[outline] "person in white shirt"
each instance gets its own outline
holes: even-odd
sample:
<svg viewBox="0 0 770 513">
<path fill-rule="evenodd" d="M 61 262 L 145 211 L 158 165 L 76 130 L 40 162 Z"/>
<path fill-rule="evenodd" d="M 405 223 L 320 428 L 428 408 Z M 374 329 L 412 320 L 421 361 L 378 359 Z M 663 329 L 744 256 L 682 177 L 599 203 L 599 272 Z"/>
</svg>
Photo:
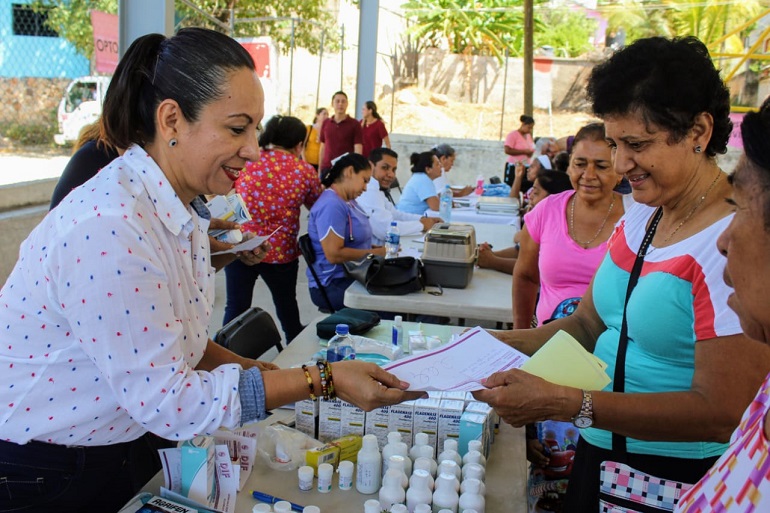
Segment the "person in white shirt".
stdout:
<svg viewBox="0 0 770 513">
<path fill-rule="evenodd" d="M 398 156 L 396 152 L 386 147 L 372 149 L 369 158 L 372 164 L 372 180 L 378 183 L 370 183 L 366 190 L 356 201 L 369 218 L 369 222 L 372 229 L 373 245 L 384 245 L 386 234 L 392 221 L 397 221 L 400 235 L 415 235 L 426 231 L 435 224 L 442 221 L 441 219 L 422 216 L 397 210 L 393 199 L 390 194 L 390 188 L 395 179 L 398 161 Z"/>
<path fill-rule="evenodd" d="M 209 29 L 185 28 L 169 39 L 159 33 L 142 36 L 132 43 L 118 65 L 105 98 L 101 124 L 109 143 L 127 152 L 71 194 L 42 220 L 20 247 L 19 259 L 2 290 L 0 361 L 3 385 L 0 389 L 0 511 L 50 512 L 117 511 L 140 489 L 132 470 L 153 455 L 143 438 L 148 431 L 169 440 L 179 441 L 260 420 L 273 408 L 302 399 L 337 396 L 366 409 L 419 397 L 419 393 L 402 391 L 409 386 L 373 364 L 359 361 L 320 362 L 291 370 L 239 356 L 210 340 L 209 324 L 214 302 L 214 270 L 210 257 L 208 210 L 199 198 L 201 194 L 227 194 L 248 161 L 259 161 L 258 135 L 264 112 L 264 93 L 249 53 L 233 39 Z"/>
</svg>

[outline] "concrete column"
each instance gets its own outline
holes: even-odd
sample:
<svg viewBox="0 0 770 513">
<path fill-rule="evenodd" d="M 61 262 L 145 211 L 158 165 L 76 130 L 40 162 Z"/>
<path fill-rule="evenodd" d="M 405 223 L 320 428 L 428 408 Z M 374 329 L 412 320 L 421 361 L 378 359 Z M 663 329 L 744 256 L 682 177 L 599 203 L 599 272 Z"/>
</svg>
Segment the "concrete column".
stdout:
<svg viewBox="0 0 770 513">
<path fill-rule="evenodd" d="M 169 37 L 173 35 L 174 19 L 174 0 L 119 0 L 118 5 L 119 27 L 119 51 L 121 59 L 133 41 L 144 35 L 152 33 L 160 33 Z"/>
<path fill-rule="evenodd" d="M 365 102 L 374 99 L 375 91 L 375 79 L 377 52 L 379 0 L 362 0 L 359 5 L 360 12 L 359 31 L 359 45 L 357 63 L 356 99 L 355 116 L 359 120 L 362 116 L 362 109 Z"/>
</svg>

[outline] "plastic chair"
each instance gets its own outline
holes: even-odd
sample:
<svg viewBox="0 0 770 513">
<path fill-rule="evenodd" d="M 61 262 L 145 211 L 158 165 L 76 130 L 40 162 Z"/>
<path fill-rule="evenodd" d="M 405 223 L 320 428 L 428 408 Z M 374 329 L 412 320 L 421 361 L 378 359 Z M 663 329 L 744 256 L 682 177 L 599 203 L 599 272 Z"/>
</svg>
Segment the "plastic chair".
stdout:
<svg viewBox="0 0 770 513">
<path fill-rule="evenodd" d="M 280 353 L 283 349 L 281 342 L 281 335 L 274 321 L 269 313 L 258 307 L 251 307 L 224 326 L 215 334 L 213 341 L 241 356 L 252 359 L 257 359 L 274 346 Z"/>
<path fill-rule="evenodd" d="M 316 258 L 315 252 L 309 234 L 307 233 L 300 236 L 298 240 L 298 245 L 301 253 L 316 283 L 319 288 L 327 306 L 326 310 L 319 308 L 320 311 L 324 313 L 335 313 L 336 311 L 333 307 L 325 289 L 320 280 L 313 266 Z"/>
</svg>

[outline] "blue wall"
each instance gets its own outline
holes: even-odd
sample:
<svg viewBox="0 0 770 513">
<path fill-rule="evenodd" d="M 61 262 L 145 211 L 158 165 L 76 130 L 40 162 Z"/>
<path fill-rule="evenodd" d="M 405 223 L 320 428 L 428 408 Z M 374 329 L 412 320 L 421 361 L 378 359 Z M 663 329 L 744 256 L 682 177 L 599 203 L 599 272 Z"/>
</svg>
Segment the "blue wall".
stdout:
<svg viewBox="0 0 770 513">
<path fill-rule="evenodd" d="M 72 45 L 62 38 L 30 36 L 18 36 L 13 34 L 12 4 L 29 4 L 29 0 L 0 0 L 0 77 L 74 78 L 80 76 L 88 75 L 90 71 L 90 64 L 89 60 L 77 53 Z"/>
</svg>

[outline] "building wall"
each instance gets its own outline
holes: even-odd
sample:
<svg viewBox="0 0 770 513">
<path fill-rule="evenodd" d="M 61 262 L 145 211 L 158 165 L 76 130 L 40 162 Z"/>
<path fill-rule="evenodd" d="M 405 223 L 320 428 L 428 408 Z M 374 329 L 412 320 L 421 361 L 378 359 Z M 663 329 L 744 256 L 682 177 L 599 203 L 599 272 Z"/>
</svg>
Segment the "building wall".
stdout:
<svg viewBox="0 0 770 513">
<path fill-rule="evenodd" d="M 30 0 L 0 0 L 0 77 L 31 77 L 54 78 L 73 78 L 89 74 L 90 64 L 86 58 L 78 54 L 73 46 L 64 39 L 55 37 L 23 36 L 13 34 L 13 19 L 12 4 L 30 4 Z"/>
</svg>

